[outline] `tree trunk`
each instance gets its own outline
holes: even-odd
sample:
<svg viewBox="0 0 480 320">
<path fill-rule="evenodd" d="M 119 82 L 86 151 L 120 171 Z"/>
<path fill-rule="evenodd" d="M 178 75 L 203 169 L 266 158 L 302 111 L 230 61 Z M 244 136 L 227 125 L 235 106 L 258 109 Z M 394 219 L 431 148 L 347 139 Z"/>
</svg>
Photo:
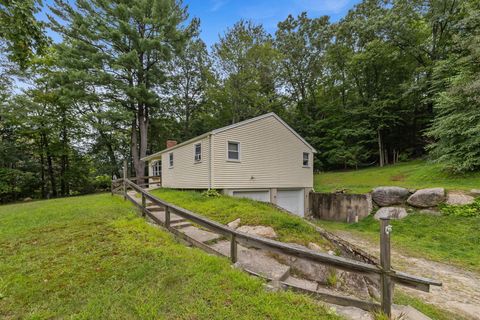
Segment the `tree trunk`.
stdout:
<svg viewBox="0 0 480 320">
<path fill-rule="evenodd" d="M 136 116 L 136 118 L 132 123 L 132 127 L 131 138 L 132 142 L 131 149 L 132 155 L 133 165 L 135 172 L 135 176 L 145 176 L 145 162 L 140 159 L 146 156 L 148 138 L 147 134 L 148 128 L 148 115 L 146 111 L 148 109 L 144 106 L 139 106 Z M 143 179 L 136 181 L 140 184 L 144 183 Z"/>
<path fill-rule="evenodd" d="M 51 188 L 51 193 L 53 197 L 57 197 L 57 193 L 55 176 L 54 173 L 52 156 L 50 152 L 49 147 L 48 141 L 46 136 L 44 133 L 44 145 L 46 150 L 47 156 L 47 160 L 48 172 Z"/>
<path fill-rule="evenodd" d="M 67 134 L 66 119 L 65 110 L 63 110 L 62 119 L 62 134 L 61 132 L 62 140 L 62 152 L 61 161 L 60 184 L 60 190 L 61 196 L 65 196 L 69 194 L 68 182 L 66 177 L 68 168 L 68 138 Z"/>
<path fill-rule="evenodd" d="M 41 198 L 44 199 L 46 198 L 45 179 L 45 166 L 44 149 L 44 145 L 43 138 L 44 137 L 40 136 L 40 152 L 39 150 L 40 158 L 40 162 L 41 168 L 40 168 L 41 188 Z"/>
<path fill-rule="evenodd" d="M 380 129 L 377 129 L 378 138 L 379 156 L 379 163 L 380 167 L 383 167 L 384 165 L 384 156 L 383 143 L 381 134 Z"/>
</svg>

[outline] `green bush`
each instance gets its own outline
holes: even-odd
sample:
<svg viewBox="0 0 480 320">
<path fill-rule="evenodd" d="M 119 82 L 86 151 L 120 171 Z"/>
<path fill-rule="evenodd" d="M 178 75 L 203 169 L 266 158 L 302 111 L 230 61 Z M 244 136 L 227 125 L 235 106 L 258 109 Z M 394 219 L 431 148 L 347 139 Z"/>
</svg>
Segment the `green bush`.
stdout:
<svg viewBox="0 0 480 320">
<path fill-rule="evenodd" d="M 211 198 L 220 197 L 221 195 L 217 190 L 213 189 L 209 189 L 209 190 L 202 192 L 202 194 L 203 196 Z"/>
<path fill-rule="evenodd" d="M 95 177 L 93 183 L 95 190 L 100 191 L 105 191 L 110 189 L 111 185 L 111 177 L 107 175 L 101 175 Z"/>
<path fill-rule="evenodd" d="M 449 205 L 445 205 L 440 208 L 443 214 L 450 216 L 465 217 L 480 217 L 480 198 L 477 198 L 474 203 L 466 205 L 456 206 Z"/>
</svg>

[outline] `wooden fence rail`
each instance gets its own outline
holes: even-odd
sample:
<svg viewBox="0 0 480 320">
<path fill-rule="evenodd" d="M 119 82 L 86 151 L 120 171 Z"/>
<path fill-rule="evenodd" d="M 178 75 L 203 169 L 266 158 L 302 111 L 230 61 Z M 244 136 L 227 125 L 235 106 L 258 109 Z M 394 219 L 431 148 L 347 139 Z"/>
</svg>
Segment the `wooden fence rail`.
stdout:
<svg viewBox="0 0 480 320">
<path fill-rule="evenodd" d="M 351 272 L 367 275 L 380 275 L 381 283 L 380 289 L 382 298 L 381 309 L 390 317 L 393 294 L 393 283 L 428 292 L 431 286 L 442 286 L 441 282 L 396 271 L 390 268 L 390 234 L 391 228 L 388 220 L 382 220 L 381 241 L 381 266 L 318 252 L 310 249 L 289 244 L 241 232 L 165 201 L 154 196 L 143 189 L 129 179 L 117 179 L 115 190 L 112 182 L 112 194 L 121 190 L 123 196 L 131 201 L 141 209 L 143 214 L 146 214 L 156 222 L 177 234 L 176 230 L 170 227 L 170 217 L 172 213 L 210 230 L 231 240 L 230 257 L 233 263 L 237 261 L 237 243 L 247 246 L 293 256 L 316 262 L 321 264 Z M 159 221 L 146 207 L 146 199 L 153 204 L 165 208 L 165 222 Z M 143 199 L 141 205 L 126 193 L 126 189 L 131 189 L 139 193 Z M 208 251 L 206 246 L 198 245 Z"/>
</svg>

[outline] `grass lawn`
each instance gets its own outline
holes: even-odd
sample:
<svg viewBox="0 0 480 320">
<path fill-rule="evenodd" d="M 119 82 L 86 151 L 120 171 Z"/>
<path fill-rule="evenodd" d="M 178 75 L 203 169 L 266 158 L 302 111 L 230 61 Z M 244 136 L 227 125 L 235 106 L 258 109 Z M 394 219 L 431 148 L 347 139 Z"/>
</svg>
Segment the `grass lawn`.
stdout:
<svg viewBox="0 0 480 320">
<path fill-rule="evenodd" d="M 151 193 L 166 201 L 182 207 L 202 215 L 220 223 L 226 224 L 238 218 L 241 218 L 241 225 L 258 225 L 271 226 L 276 232 L 281 242 L 291 242 L 306 245 L 310 242 L 316 243 L 328 250 L 331 246 L 315 229 L 301 218 L 286 213 L 268 204 L 244 198 L 236 198 L 228 196 L 208 197 L 199 192 L 191 191 L 181 191 L 170 189 L 156 189 Z"/>
<path fill-rule="evenodd" d="M 311 241 L 324 242 L 324 238 L 318 238 L 318 234 L 307 224 L 300 219 L 282 212 L 267 204 L 247 199 L 234 198 L 225 196 L 217 197 L 207 197 L 198 192 L 188 191 L 180 191 L 169 189 L 158 189 L 151 192 L 164 200 L 198 213 L 225 224 L 238 218 L 241 218 L 242 224 L 255 225 L 259 224 L 272 226 L 280 236 L 280 241 L 303 243 L 307 243 Z M 404 304 L 413 306 L 433 319 L 441 320 L 462 319 L 462 317 L 455 315 L 423 302 L 422 300 L 397 292 L 395 295 L 395 303 Z M 340 227 L 347 228 L 353 225 L 328 223 L 327 228 Z M 375 231 L 374 222 L 370 220 L 369 224 L 371 229 Z M 371 238 L 375 237 L 372 230 Z M 396 233 L 398 229 L 394 229 Z"/>
<path fill-rule="evenodd" d="M 0 206 L 0 318 L 9 319 L 199 319 L 338 319 L 326 311 L 323 306 L 308 297 L 288 292 L 265 292 L 263 282 L 231 267 L 227 259 L 211 256 L 178 243 L 168 234 L 140 219 L 130 203 L 123 201 L 120 197 L 102 194 L 96 195 Z"/>
<path fill-rule="evenodd" d="M 418 160 L 409 162 L 391 165 L 381 168 L 377 167 L 352 171 L 328 172 L 316 174 L 314 183 L 316 191 L 325 192 L 330 192 L 341 189 L 347 189 L 348 192 L 355 193 L 362 193 L 371 191 L 372 188 L 380 186 L 400 186 L 410 188 L 442 187 L 453 190 L 469 190 L 473 188 L 480 188 L 480 173 L 473 173 L 462 175 L 453 175 L 443 171 L 440 165 Z"/>
<path fill-rule="evenodd" d="M 413 256 L 422 257 L 441 262 L 454 264 L 480 273 L 480 217 L 433 216 L 416 213 L 418 214 L 412 214 L 401 220 L 392 220 L 393 229 L 392 238 L 392 247 Z M 330 230 L 337 229 L 345 230 L 362 235 L 378 243 L 379 235 L 379 223 L 371 215 L 356 224 L 350 224 L 335 222 L 317 221 L 318 224 Z"/>
</svg>

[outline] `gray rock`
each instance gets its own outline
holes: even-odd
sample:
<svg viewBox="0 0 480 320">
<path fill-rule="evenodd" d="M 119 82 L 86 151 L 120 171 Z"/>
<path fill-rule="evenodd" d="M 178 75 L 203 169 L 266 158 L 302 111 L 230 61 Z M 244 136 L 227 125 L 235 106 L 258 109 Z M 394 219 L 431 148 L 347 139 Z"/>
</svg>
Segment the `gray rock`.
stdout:
<svg viewBox="0 0 480 320">
<path fill-rule="evenodd" d="M 376 220 L 380 220 L 382 218 L 398 219 L 402 219 L 406 217 L 408 214 L 405 208 L 399 207 L 382 207 L 375 213 L 374 217 Z"/>
<path fill-rule="evenodd" d="M 323 252 L 324 251 L 321 246 L 317 245 L 316 243 L 310 242 L 307 247 L 312 250 L 320 252 Z"/>
<path fill-rule="evenodd" d="M 32 200 L 32 198 L 28 197 L 27 197 L 22 200 L 25 202 L 33 201 Z"/>
<path fill-rule="evenodd" d="M 385 187 L 378 187 L 372 190 L 372 195 L 373 201 L 381 207 L 395 205 L 404 203 L 408 197 L 410 193 L 408 189 L 404 188 L 391 186 Z"/>
<path fill-rule="evenodd" d="M 261 237 L 273 239 L 277 238 L 277 235 L 273 228 L 268 226 L 248 226 L 244 225 L 246 226 L 242 226 L 237 229 L 238 231 L 250 234 L 256 235 Z"/>
<path fill-rule="evenodd" d="M 359 298 L 364 299 L 368 299 L 371 297 L 369 291 L 368 286 L 365 280 L 363 275 L 358 274 L 351 272 L 342 271 L 338 271 L 337 275 L 339 283 L 340 284 L 338 289 L 349 294 L 352 294 Z"/>
<path fill-rule="evenodd" d="M 469 195 L 459 192 L 449 192 L 447 195 L 446 203 L 450 205 L 465 205 L 473 203 L 475 200 L 474 196 Z"/>
<path fill-rule="evenodd" d="M 476 196 L 474 197 L 480 196 L 480 189 L 471 189 L 470 192 L 473 196 Z"/>
<path fill-rule="evenodd" d="M 240 218 L 237 219 L 227 224 L 227 226 L 233 229 L 237 229 L 240 226 L 241 220 Z"/>
<path fill-rule="evenodd" d="M 418 190 L 407 199 L 407 203 L 415 207 L 423 208 L 434 207 L 441 203 L 445 201 L 445 188 L 429 188 L 427 189 L 422 189 Z"/>
<path fill-rule="evenodd" d="M 289 260 L 287 264 L 297 273 L 301 275 L 306 279 L 313 281 L 316 281 L 323 284 L 327 284 L 327 278 L 330 272 L 329 267 L 304 259 L 300 258 L 294 258 Z"/>
<path fill-rule="evenodd" d="M 419 211 L 420 213 L 430 215 L 436 216 L 440 216 L 441 214 L 441 212 L 437 210 L 431 209 L 423 209 Z"/>
</svg>

